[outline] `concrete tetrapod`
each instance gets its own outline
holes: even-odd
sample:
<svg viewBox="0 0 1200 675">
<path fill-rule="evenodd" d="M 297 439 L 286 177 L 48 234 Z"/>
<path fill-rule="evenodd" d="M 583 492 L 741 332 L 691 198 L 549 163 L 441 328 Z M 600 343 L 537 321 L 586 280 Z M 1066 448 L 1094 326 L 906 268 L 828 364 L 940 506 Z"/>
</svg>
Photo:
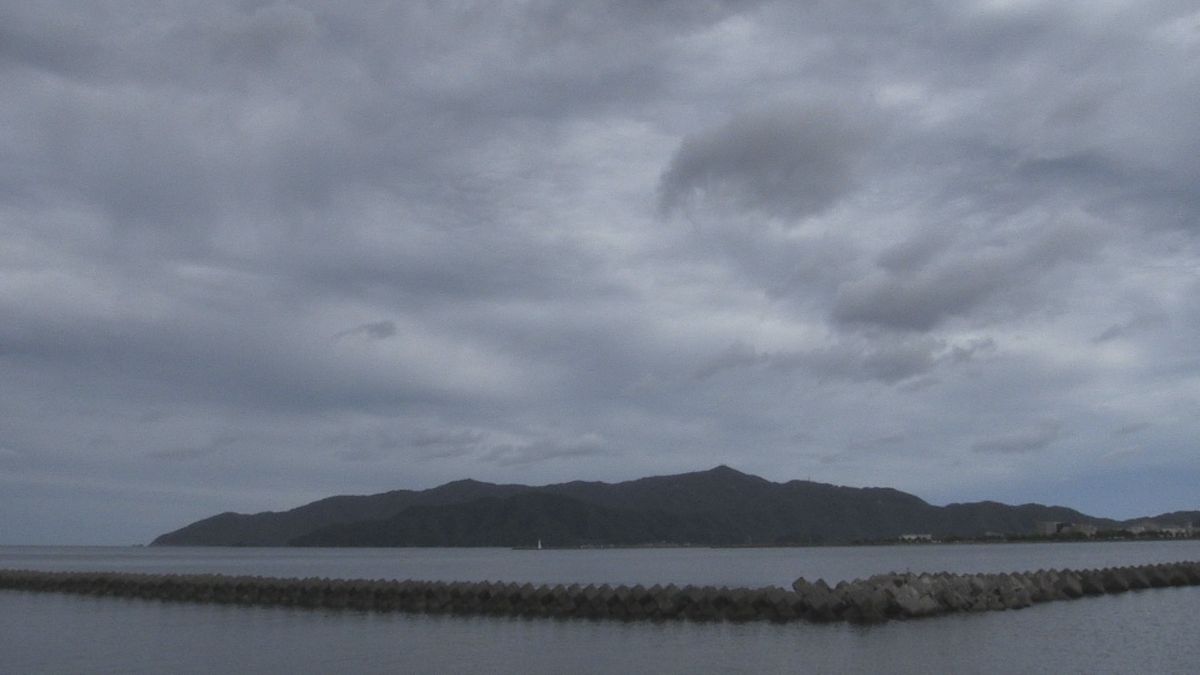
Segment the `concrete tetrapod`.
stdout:
<svg viewBox="0 0 1200 675">
<path fill-rule="evenodd" d="M 528 583 L 305 579 L 214 575 L 161 575 L 112 572 L 58 572 L 0 569 L 0 589 L 164 600 L 168 601 L 334 609 L 349 611 L 441 613 L 566 618 L 725 621 L 842 621 L 874 623 L 895 619 L 916 619 L 951 613 L 1019 609 L 1039 603 L 1148 589 L 1200 585 L 1200 562 L 1174 563 L 1088 570 L 1040 570 L 1028 573 L 992 574 L 888 574 L 840 582 L 833 589 L 824 581 L 795 580 L 790 589 L 677 586 L 539 585 Z"/>
</svg>

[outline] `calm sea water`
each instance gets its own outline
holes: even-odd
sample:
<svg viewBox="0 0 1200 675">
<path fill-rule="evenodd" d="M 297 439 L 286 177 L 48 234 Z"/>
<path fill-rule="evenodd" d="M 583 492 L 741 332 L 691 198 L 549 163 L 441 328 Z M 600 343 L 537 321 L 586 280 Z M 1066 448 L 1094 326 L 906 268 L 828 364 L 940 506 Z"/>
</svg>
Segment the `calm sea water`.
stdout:
<svg viewBox="0 0 1200 675">
<path fill-rule="evenodd" d="M 959 616 L 865 627 L 843 625 L 703 624 L 421 616 L 204 605 L 0 591 L 0 673 L 94 673 L 575 672 L 915 672 L 1200 673 L 1200 641 L 1195 617 L 1200 610 L 1200 588 L 1152 590 L 1038 606 L 1021 611 Z M 0 567 L 54 570 L 118 570 L 148 572 L 214 572 L 279 576 L 571 582 L 786 585 L 797 576 L 834 581 L 888 571 L 1010 571 L 1054 567 L 1090 567 L 1200 559 L 1200 541 L 1181 542 L 778 549 L 661 549 L 573 551 L 513 551 L 501 549 L 287 549 L 0 547 Z"/>
</svg>

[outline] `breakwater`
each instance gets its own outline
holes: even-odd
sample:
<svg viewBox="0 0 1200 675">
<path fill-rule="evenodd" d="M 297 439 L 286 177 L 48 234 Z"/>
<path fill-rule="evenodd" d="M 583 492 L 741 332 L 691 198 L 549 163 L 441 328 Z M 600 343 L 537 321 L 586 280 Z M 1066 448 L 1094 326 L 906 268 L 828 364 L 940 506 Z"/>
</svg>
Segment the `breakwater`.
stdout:
<svg viewBox="0 0 1200 675">
<path fill-rule="evenodd" d="M 953 613 L 1020 609 L 1038 603 L 1157 588 L 1200 585 L 1200 562 L 1175 563 L 1085 570 L 1048 570 L 1004 574 L 892 573 L 830 585 L 798 578 L 791 587 L 737 588 L 703 586 L 541 585 L 494 582 L 459 582 L 283 578 L 208 574 L 196 575 L 0 570 L 0 589 L 153 599 L 170 601 L 399 612 L 542 617 L 720 621 L 846 621 L 864 623 L 929 617 Z"/>
</svg>

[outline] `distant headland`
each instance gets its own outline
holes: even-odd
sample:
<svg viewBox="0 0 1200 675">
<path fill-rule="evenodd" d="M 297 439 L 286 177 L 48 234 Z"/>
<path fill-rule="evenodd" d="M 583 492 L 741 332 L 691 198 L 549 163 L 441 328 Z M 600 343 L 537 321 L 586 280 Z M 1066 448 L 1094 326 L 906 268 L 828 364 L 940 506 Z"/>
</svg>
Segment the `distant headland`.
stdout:
<svg viewBox="0 0 1200 675">
<path fill-rule="evenodd" d="M 251 514 L 221 513 L 157 537 L 152 545 L 205 546 L 483 546 L 528 547 L 541 540 L 547 548 L 638 546 L 772 546 L 973 540 L 1068 540 L 1098 538 L 1195 537 L 1200 511 L 1183 511 L 1124 521 L 1093 517 L 1070 508 L 1037 504 L 1010 505 L 989 501 L 934 506 L 914 495 L 890 488 L 855 488 L 798 480 L 778 483 L 721 466 L 705 471 L 611 483 L 577 481 L 541 486 L 488 483 L 465 479 L 422 491 L 400 490 L 373 495 L 329 497 L 288 511 Z"/>
</svg>

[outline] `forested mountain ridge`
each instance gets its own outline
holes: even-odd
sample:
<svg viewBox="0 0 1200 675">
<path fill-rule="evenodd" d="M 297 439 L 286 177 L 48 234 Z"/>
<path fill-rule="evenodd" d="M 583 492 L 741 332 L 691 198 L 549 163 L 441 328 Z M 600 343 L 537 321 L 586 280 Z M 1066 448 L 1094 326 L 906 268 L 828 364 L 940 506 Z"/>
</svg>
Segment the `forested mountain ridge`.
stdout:
<svg viewBox="0 0 1200 675">
<path fill-rule="evenodd" d="M 1032 535 L 1038 521 L 1060 521 L 1116 529 L 1122 522 L 1089 516 L 1067 507 L 1032 504 L 1013 506 L 988 501 L 934 506 L 916 496 L 889 488 L 854 488 L 799 480 L 777 483 L 720 465 L 712 470 L 610 483 L 576 481 L 542 486 L 496 484 L 463 479 L 424 491 L 400 490 L 373 495 L 329 497 L 288 511 L 252 514 L 222 513 L 155 538 L 153 545 L 275 546 L 522 546 L 541 541 L 548 546 L 602 546 L 657 544 L 696 545 L 762 545 L 840 543 L 893 539 L 908 533 L 927 533 L 937 537 L 981 537 L 991 533 Z M 1157 517 L 1165 524 L 1185 521 L 1193 512 L 1178 512 Z"/>
</svg>

